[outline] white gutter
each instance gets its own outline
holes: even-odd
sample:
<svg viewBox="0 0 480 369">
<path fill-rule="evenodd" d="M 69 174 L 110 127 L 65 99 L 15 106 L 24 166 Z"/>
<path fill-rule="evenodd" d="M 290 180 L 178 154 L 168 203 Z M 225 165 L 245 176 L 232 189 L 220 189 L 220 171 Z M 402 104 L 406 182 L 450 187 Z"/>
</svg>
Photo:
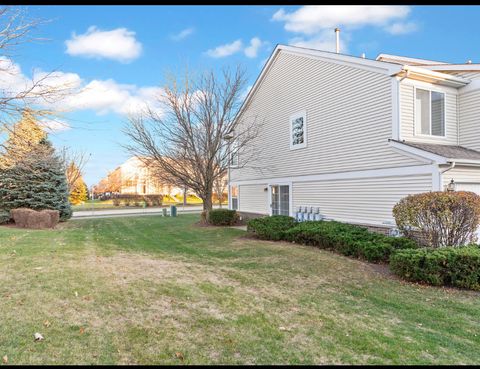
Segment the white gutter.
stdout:
<svg viewBox="0 0 480 369">
<path fill-rule="evenodd" d="M 426 69 L 422 67 L 416 67 L 408 65 L 403 65 L 399 73 L 410 73 L 413 77 L 424 78 L 434 80 L 440 83 L 451 85 L 455 87 L 461 87 L 466 85 L 472 81 L 461 77 L 455 76 L 448 74 L 437 72 Z"/>
</svg>

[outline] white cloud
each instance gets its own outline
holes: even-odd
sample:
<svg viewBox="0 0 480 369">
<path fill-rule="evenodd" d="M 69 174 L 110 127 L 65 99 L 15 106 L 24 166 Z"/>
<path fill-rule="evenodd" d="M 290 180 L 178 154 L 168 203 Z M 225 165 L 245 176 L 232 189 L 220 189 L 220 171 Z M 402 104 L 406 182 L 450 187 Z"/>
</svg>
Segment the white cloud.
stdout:
<svg viewBox="0 0 480 369">
<path fill-rule="evenodd" d="M 103 31 L 94 26 L 90 26 L 86 33 L 79 35 L 73 34 L 70 40 L 65 41 L 67 48 L 66 52 L 70 55 L 75 56 L 81 56 L 89 58 L 103 58 L 115 60 L 122 62 L 127 63 L 139 57 L 142 50 L 142 44 L 135 39 L 135 32 L 130 31 L 125 28 L 119 28 L 108 31 Z"/>
<path fill-rule="evenodd" d="M 161 115 L 163 111 L 162 105 L 159 101 L 163 93 L 163 89 L 155 86 L 140 86 L 119 83 L 111 79 L 105 80 L 84 81 L 77 73 L 67 73 L 59 71 L 49 73 L 39 70 L 33 70 L 33 80 L 23 73 L 20 66 L 9 59 L 0 57 L 0 91 L 4 97 L 14 97 L 19 93 L 27 90 L 33 86 L 34 81 L 41 81 L 25 98 L 26 102 L 37 105 L 43 108 L 54 110 L 60 112 L 66 112 L 80 110 L 93 110 L 100 115 L 110 113 L 127 114 L 141 111 L 148 106 Z M 42 91 L 60 91 L 47 99 L 38 98 Z M 49 122 L 49 127 L 60 129 L 60 125 Z"/>
<path fill-rule="evenodd" d="M 296 46 L 327 51 L 335 52 L 336 48 L 336 37 L 334 32 L 330 30 L 325 30 L 312 37 L 295 37 L 289 40 L 289 44 Z M 348 49 L 347 42 L 348 34 L 340 38 L 340 51 L 343 53 L 347 53 Z"/>
<path fill-rule="evenodd" d="M 184 29 L 178 33 L 171 36 L 171 39 L 175 41 L 179 41 L 184 39 L 194 33 L 194 28 L 192 27 Z"/>
<path fill-rule="evenodd" d="M 261 38 L 255 37 L 251 39 L 250 44 L 249 46 L 244 49 L 244 52 L 246 56 L 250 58 L 254 58 L 257 57 L 258 52 L 260 48 L 260 47 L 265 43 L 259 39 Z"/>
<path fill-rule="evenodd" d="M 64 131 L 71 129 L 70 125 L 66 122 L 62 120 L 56 119 L 42 119 L 44 120 L 40 120 L 39 125 L 45 129 L 48 133 L 56 133 Z"/>
<path fill-rule="evenodd" d="M 206 50 L 206 54 L 214 58 L 220 58 L 224 57 L 229 56 L 238 52 L 241 50 L 243 45 L 241 40 L 239 39 L 229 44 L 227 44 L 221 45 L 213 49 Z"/>
<path fill-rule="evenodd" d="M 412 8 L 408 6 L 370 6 L 366 5 L 358 6 L 334 5 L 324 6 L 310 5 L 301 7 L 295 11 L 287 12 L 282 8 L 273 14 L 271 21 L 284 22 L 284 29 L 298 35 L 290 40 L 290 44 L 298 46 L 329 51 L 335 51 L 335 39 L 334 28 L 341 27 L 340 42 L 340 51 L 346 54 L 348 47 L 348 42 L 351 36 L 351 31 L 363 27 L 379 27 L 392 34 L 396 35 L 416 31 L 416 23 L 407 20 Z"/>
<path fill-rule="evenodd" d="M 385 27 L 385 30 L 391 34 L 396 35 L 405 34 L 413 32 L 417 30 L 418 29 L 418 25 L 414 22 L 397 22 Z"/>
<path fill-rule="evenodd" d="M 85 110 L 90 109 L 96 111 L 100 116 L 112 112 L 124 115 L 139 112 L 149 106 L 161 114 L 161 107 L 158 99 L 161 95 L 163 90 L 158 87 L 139 87 L 135 85 L 123 84 L 118 83 L 111 79 L 106 80 L 92 80 L 81 89 L 79 93 L 68 97 L 60 103 L 66 110 Z"/>
<path fill-rule="evenodd" d="M 272 20 L 285 22 L 285 30 L 310 35 L 312 35 L 324 29 L 339 27 L 343 26 L 352 28 L 371 25 L 376 26 L 383 26 L 392 21 L 405 19 L 410 12 L 410 6 L 357 6 L 345 5 L 337 6 L 333 5 L 329 6 L 304 6 L 295 11 L 288 13 L 282 8 L 273 15 Z"/>
</svg>

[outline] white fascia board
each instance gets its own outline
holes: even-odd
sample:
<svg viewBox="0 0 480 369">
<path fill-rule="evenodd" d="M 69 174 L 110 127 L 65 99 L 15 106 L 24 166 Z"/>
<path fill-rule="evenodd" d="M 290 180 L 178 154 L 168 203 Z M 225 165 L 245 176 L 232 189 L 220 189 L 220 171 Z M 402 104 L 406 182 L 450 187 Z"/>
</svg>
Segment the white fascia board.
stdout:
<svg viewBox="0 0 480 369">
<path fill-rule="evenodd" d="M 434 71 L 420 67 L 407 65 L 403 65 L 401 72 L 406 74 L 408 71 L 408 77 L 413 78 L 427 78 L 435 81 L 436 83 L 449 85 L 455 87 L 462 87 L 472 82 L 468 79 Z"/>
<path fill-rule="evenodd" d="M 429 64 L 444 65 L 444 64 L 448 65 L 448 63 L 442 62 L 423 59 L 413 58 L 394 55 L 388 54 L 379 54 L 376 58 L 376 60 L 385 59 L 396 60 L 400 62 L 406 62 L 424 64 L 428 65 Z"/>
<path fill-rule="evenodd" d="M 464 159 L 459 159 L 450 158 L 446 160 L 448 161 L 446 162 L 454 162 L 459 165 L 476 166 L 480 166 L 480 160 Z"/>
<path fill-rule="evenodd" d="M 400 71 L 402 67 L 397 64 L 362 58 L 348 55 L 305 48 L 294 46 L 282 45 L 278 45 L 278 48 L 282 50 L 293 54 L 300 55 L 344 65 L 348 65 L 354 67 L 379 73 L 391 75 Z"/>
<path fill-rule="evenodd" d="M 463 71 L 480 72 L 480 64 L 447 64 L 445 65 L 442 64 L 438 65 L 426 65 L 421 67 L 423 68 L 436 71 L 459 71 L 459 72 Z"/>
<path fill-rule="evenodd" d="M 406 144 L 389 140 L 389 145 L 393 148 L 418 157 L 421 158 L 426 159 L 433 162 L 437 164 L 445 164 L 450 160 L 442 156 L 423 150 L 410 146 Z"/>
<path fill-rule="evenodd" d="M 311 175 L 288 177 L 279 177 L 263 178 L 255 180 L 239 180 L 231 181 L 231 184 L 236 185 L 244 185 L 263 184 L 267 183 L 272 184 L 304 182 L 325 181 L 330 180 L 343 180 L 363 178 L 372 178 L 398 176 L 404 176 L 420 174 L 432 174 L 434 170 L 438 170 L 438 165 L 434 164 L 427 164 L 425 165 L 420 165 L 400 167 L 378 169 L 354 171 L 341 172 Z"/>
</svg>

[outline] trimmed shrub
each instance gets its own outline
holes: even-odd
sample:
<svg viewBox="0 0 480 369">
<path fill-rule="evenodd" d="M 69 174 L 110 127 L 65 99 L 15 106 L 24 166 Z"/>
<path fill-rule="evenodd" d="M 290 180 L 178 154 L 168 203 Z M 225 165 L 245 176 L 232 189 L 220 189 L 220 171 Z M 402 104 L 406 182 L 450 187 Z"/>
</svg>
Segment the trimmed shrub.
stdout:
<svg viewBox="0 0 480 369">
<path fill-rule="evenodd" d="M 208 217 L 208 223 L 212 225 L 223 226 L 227 226 L 235 224 L 238 218 L 237 212 L 235 210 L 223 209 L 214 209 L 209 211 L 207 215 Z"/>
<path fill-rule="evenodd" d="M 333 221 L 315 221 L 301 223 L 286 232 L 285 233 L 285 239 L 292 242 L 319 247 L 319 248 L 336 251 L 346 256 L 350 256 L 367 260 L 373 262 L 384 262 L 388 261 L 390 255 L 395 249 L 414 248 L 418 247 L 416 243 L 410 240 L 403 238 L 396 238 L 387 236 L 377 233 L 370 232 L 367 228 Z"/>
<path fill-rule="evenodd" d="M 480 196 L 472 192 L 463 191 L 453 192 L 443 192 L 439 191 L 410 195 L 400 200 L 393 208 L 393 214 L 397 225 L 404 235 L 432 247 L 453 246 L 459 246 L 476 242 L 476 231 L 480 221 Z"/>
<path fill-rule="evenodd" d="M 274 241 L 283 240 L 285 236 L 285 232 L 294 227 L 297 223 L 295 219 L 291 217 L 282 215 L 275 215 L 273 216 L 250 219 L 247 224 L 247 231 L 252 234 L 261 239 Z"/>
<path fill-rule="evenodd" d="M 476 245 L 472 246 L 456 247 L 449 247 L 436 249 L 428 248 L 424 248 L 413 250 L 400 250 L 394 253 L 390 259 L 390 267 L 392 271 L 399 276 L 409 281 L 422 282 L 434 285 L 443 285 L 480 290 L 480 248 Z"/>
</svg>

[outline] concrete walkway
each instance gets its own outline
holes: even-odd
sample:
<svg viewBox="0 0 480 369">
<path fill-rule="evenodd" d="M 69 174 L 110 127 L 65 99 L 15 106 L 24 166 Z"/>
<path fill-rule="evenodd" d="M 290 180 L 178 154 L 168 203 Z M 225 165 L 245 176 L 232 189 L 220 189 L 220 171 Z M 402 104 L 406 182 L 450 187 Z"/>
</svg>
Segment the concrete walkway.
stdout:
<svg viewBox="0 0 480 369">
<path fill-rule="evenodd" d="M 139 208 L 135 209 L 119 209 L 97 210 L 89 210 L 79 211 L 73 212 L 72 219 L 82 219 L 103 218 L 107 217 L 128 216 L 160 215 L 162 214 L 162 208 Z M 177 207 L 177 214 L 201 213 L 203 209 L 201 205 L 199 206 L 186 206 L 184 209 L 181 205 Z M 168 206 L 167 210 L 169 215 L 170 209 Z M 218 208 L 218 206 L 214 206 L 214 208 Z"/>
</svg>

